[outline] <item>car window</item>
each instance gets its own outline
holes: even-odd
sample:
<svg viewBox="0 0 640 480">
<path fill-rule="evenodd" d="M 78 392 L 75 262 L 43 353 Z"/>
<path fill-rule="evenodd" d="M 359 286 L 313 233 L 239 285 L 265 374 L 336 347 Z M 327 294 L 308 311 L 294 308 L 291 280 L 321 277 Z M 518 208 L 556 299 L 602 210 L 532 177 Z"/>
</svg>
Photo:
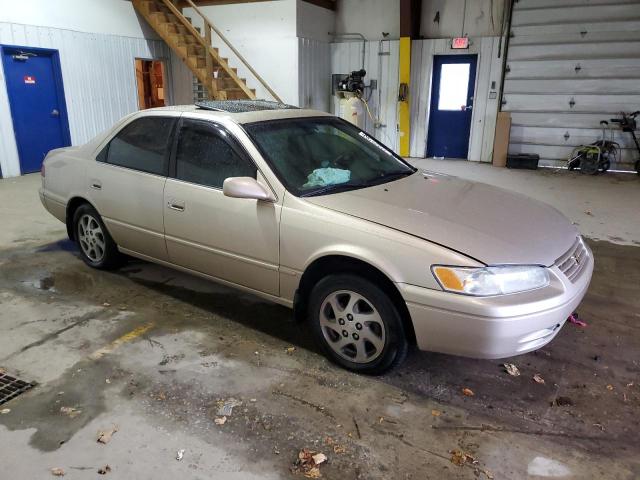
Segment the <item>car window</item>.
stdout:
<svg viewBox="0 0 640 480">
<path fill-rule="evenodd" d="M 292 194 L 300 196 L 314 195 L 367 187 L 411 175 L 416 170 L 370 136 L 349 123 L 339 119 L 330 117 L 311 117 L 261 122 L 245 125 L 245 128 L 282 182 Z"/>
<path fill-rule="evenodd" d="M 231 177 L 251 177 L 256 178 L 257 169 L 251 161 L 238 154 L 232 145 L 233 140 L 227 131 L 208 122 L 185 120 L 180 133 L 176 155 L 176 178 L 181 180 L 221 189 L 225 179 Z"/>
<path fill-rule="evenodd" d="M 176 118 L 166 117 L 145 117 L 133 121 L 123 128 L 111 141 L 106 149 L 98 155 L 98 160 L 106 161 L 107 163 L 154 174 L 167 176 L 168 172 L 169 149 L 171 145 L 173 128 L 176 122 Z"/>
</svg>

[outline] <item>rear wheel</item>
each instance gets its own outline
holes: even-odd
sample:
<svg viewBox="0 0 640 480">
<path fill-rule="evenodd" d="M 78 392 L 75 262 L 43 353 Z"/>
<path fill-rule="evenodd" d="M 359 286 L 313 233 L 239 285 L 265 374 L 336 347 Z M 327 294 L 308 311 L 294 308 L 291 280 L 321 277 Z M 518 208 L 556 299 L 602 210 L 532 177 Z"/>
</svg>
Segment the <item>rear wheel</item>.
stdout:
<svg viewBox="0 0 640 480">
<path fill-rule="evenodd" d="M 86 264 L 94 268 L 103 269 L 111 269 L 119 266 L 122 260 L 122 256 L 118 250 L 116 245 L 106 228 L 100 216 L 94 208 L 88 204 L 84 204 L 76 209 L 73 220 L 75 240 L 79 247 L 82 258 Z"/>
<path fill-rule="evenodd" d="M 400 314 L 391 299 L 376 285 L 361 277 L 349 274 L 337 274 L 325 277 L 312 289 L 309 307 L 309 318 L 316 341 L 328 358 L 345 368 L 357 372 L 371 374 L 380 374 L 400 364 L 407 357 L 408 343 Z"/>
</svg>

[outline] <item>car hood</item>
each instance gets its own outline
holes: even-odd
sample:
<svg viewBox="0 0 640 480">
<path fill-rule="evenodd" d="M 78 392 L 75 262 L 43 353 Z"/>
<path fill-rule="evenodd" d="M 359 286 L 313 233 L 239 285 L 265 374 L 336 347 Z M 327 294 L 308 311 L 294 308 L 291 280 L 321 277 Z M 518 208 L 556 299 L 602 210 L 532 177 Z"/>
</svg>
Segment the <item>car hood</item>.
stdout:
<svg viewBox="0 0 640 480">
<path fill-rule="evenodd" d="M 578 233 L 568 219 L 553 207 L 528 197 L 489 185 L 427 171 L 419 171 L 411 176 L 392 182 L 352 191 L 306 198 L 310 203 L 386 226 L 444 246 L 487 264 L 533 264 L 549 266 L 572 246 Z"/>
</svg>

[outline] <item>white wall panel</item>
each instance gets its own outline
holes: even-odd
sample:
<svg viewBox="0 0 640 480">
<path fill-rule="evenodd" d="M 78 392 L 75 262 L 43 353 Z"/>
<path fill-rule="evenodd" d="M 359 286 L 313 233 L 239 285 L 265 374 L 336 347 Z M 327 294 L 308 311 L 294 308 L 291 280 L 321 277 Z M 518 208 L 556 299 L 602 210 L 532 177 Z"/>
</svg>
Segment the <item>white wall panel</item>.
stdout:
<svg viewBox="0 0 640 480">
<path fill-rule="evenodd" d="M 172 72 L 168 49 L 162 41 L 138 38 L 86 33 L 47 27 L 39 27 L 16 24 L 0 23 L 0 44 L 57 49 L 59 51 L 72 145 L 83 144 L 101 131 L 110 127 L 121 117 L 138 109 L 134 58 L 159 59 L 167 61 L 168 81 L 167 95 L 168 104 L 173 102 L 171 79 Z M 0 64 L 0 163 L 4 176 L 20 175 L 18 157 L 3 71 Z"/>
<path fill-rule="evenodd" d="M 469 145 L 468 160 L 490 162 L 492 158 L 493 144 L 498 105 L 501 60 L 498 56 L 498 47 L 499 37 L 472 38 L 469 50 L 450 50 L 450 39 L 416 40 L 412 42 L 412 72 L 410 92 L 411 98 L 411 135 L 410 156 L 415 157 L 424 157 L 426 153 L 432 76 L 434 55 L 445 54 L 477 54 L 478 58 L 475 87 L 474 102 Z M 491 89 L 493 81 L 495 88 Z"/>
<path fill-rule="evenodd" d="M 298 106 L 305 108 L 309 108 L 329 112 L 331 103 L 331 48 L 329 43 L 317 40 L 302 38 L 298 38 L 299 70 L 299 78 L 298 83 L 299 99 Z"/>
<path fill-rule="evenodd" d="M 632 111 L 640 109 L 640 0 L 565 0 L 561 3 L 550 0 L 519 0 L 514 7 L 511 43 L 509 48 L 504 90 L 503 109 L 512 113 L 512 125 L 509 152 L 538 153 L 543 164 L 563 166 L 573 146 L 591 143 L 601 137 L 599 122 L 616 116 L 621 111 Z M 628 133 L 616 132 L 615 139 L 624 147 L 620 160 L 613 168 L 629 168 L 637 156 L 630 147 L 632 143 Z"/>
<path fill-rule="evenodd" d="M 398 151 L 399 145 L 397 127 L 398 120 L 397 109 L 397 101 L 399 62 L 399 41 L 395 40 L 387 41 L 369 41 L 365 43 L 364 68 L 367 72 L 364 83 L 369 84 L 372 79 L 377 80 L 378 88 L 374 90 L 367 89 L 364 95 L 370 108 L 372 116 L 377 120 L 380 126 L 376 128 L 372 119 L 367 114 L 364 129 L 393 150 Z M 363 68 L 362 41 L 350 41 L 331 44 L 331 74 L 347 74 L 353 71 Z M 337 114 L 338 110 L 338 99 L 333 96 L 332 113 Z"/>
</svg>

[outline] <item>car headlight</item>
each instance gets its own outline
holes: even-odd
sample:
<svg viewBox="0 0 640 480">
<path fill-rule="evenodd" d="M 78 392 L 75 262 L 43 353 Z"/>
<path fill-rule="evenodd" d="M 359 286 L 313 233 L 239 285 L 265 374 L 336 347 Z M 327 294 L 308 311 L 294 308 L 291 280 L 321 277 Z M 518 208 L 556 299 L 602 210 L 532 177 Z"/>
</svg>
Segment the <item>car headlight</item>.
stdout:
<svg viewBox="0 0 640 480">
<path fill-rule="evenodd" d="M 431 270 L 443 289 L 450 292 L 479 296 L 502 295 L 537 289 L 548 285 L 550 280 L 548 270 L 540 266 L 500 266 L 478 267 L 455 267 L 434 265 Z"/>
</svg>

